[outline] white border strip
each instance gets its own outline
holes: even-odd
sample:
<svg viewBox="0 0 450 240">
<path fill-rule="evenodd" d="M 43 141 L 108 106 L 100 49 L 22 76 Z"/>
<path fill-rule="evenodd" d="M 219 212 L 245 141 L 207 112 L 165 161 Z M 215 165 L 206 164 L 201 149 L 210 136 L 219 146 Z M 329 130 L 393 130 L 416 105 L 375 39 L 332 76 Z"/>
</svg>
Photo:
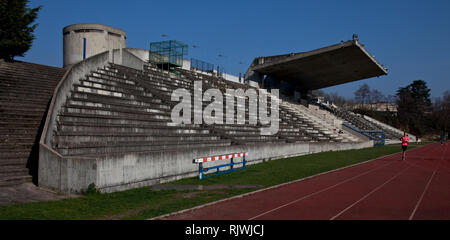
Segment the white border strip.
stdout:
<svg viewBox="0 0 450 240">
<path fill-rule="evenodd" d="M 246 152 L 240 152 L 242 153 L 237 153 L 225 155 L 215 156 L 201 158 L 195 159 L 194 158 L 193 163 L 201 163 L 213 161 L 217 160 L 232 159 L 230 158 L 243 157 L 248 155 L 248 153 Z"/>
</svg>

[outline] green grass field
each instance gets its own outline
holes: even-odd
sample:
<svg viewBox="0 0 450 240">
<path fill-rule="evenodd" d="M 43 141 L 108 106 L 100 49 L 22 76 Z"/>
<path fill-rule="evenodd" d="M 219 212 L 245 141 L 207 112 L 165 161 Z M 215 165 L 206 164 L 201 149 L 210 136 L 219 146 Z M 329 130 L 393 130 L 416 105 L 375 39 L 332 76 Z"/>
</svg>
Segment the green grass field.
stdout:
<svg viewBox="0 0 450 240">
<path fill-rule="evenodd" d="M 86 195 L 79 198 L 21 204 L 6 206 L 0 206 L 0 219 L 123 219 L 146 219 L 210 202 L 249 192 L 256 189 L 226 189 L 185 191 L 167 190 L 156 191 L 146 187 L 126 191 L 106 194 L 96 194 Z M 217 176 L 200 181 L 196 178 L 190 178 L 168 183 L 167 184 L 211 185 L 218 184 L 225 185 L 229 184 L 236 185 L 258 184 L 267 187 L 283 183 L 369 160 L 401 151 L 399 144 L 379 147 L 335 152 L 326 152 L 266 162 L 249 166 L 244 170 Z M 409 149 L 416 148 L 418 144 L 410 144 Z"/>
</svg>

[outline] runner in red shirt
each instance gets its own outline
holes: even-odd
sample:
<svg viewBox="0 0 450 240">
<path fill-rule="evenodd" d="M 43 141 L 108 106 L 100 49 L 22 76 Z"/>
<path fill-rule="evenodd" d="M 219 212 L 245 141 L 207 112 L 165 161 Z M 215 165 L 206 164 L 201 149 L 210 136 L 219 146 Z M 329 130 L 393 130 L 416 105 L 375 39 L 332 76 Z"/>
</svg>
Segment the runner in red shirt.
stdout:
<svg viewBox="0 0 450 240">
<path fill-rule="evenodd" d="M 404 135 L 399 139 L 403 142 L 401 143 L 403 152 L 402 155 L 402 160 L 406 159 L 405 158 L 405 151 L 406 151 L 409 140 L 410 140 L 408 134 L 407 135 L 405 131 L 404 134 Z"/>
</svg>

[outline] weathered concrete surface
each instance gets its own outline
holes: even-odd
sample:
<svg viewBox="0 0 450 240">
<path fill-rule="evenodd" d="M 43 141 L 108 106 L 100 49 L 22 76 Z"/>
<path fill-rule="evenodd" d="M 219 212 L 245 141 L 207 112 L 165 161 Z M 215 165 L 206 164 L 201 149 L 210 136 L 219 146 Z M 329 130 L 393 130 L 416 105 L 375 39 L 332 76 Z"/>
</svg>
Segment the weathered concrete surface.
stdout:
<svg viewBox="0 0 450 240">
<path fill-rule="evenodd" d="M 25 183 L 20 185 L 9 187 L 0 187 L 0 205 L 9 205 L 23 203 L 43 201 L 59 200 L 62 199 L 79 197 L 82 195 L 68 194 L 58 194 L 38 187 L 31 183 Z"/>
<path fill-rule="evenodd" d="M 112 51 L 112 58 L 110 62 L 128 67 L 139 70 L 143 70 L 143 68 L 144 60 L 143 60 L 137 56 L 128 49 L 126 48 L 122 48 L 124 49 L 116 49 Z"/>
<path fill-rule="evenodd" d="M 81 79 L 85 77 L 90 72 L 104 66 L 108 63 L 108 59 L 109 55 L 108 52 L 103 52 L 103 53 L 96 55 L 74 65 L 69 68 L 55 89 L 49 109 L 41 140 L 41 143 L 44 143 L 50 146 L 50 140 L 54 130 L 56 126 L 56 121 L 58 114 L 65 103 L 67 99 L 70 95 L 74 84 L 79 84 Z"/>
<path fill-rule="evenodd" d="M 265 161 L 326 151 L 334 151 L 372 147 L 372 140 L 358 143 L 290 143 L 247 145 L 237 145 L 222 147 L 209 147 L 192 149 L 192 151 L 140 152 L 121 154 L 113 154 L 90 158 L 70 157 L 65 157 L 42 145 L 40 149 L 41 154 L 40 162 L 39 185 L 53 190 L 66 193 L 75 193 L 87 188 L 89 184 L 94 183 L 101 192 L 112 192 L 158 184 L 183 178 L 197 176 L 198 165 L 191 162 L 194 158 L 241 152 L 248 152 L 247 160 L 249 165 Z M 211 162 L 203 165 L 206 167 L 218 164 L 217 162 Z"/>
<path fill-rule="evenodd" d="M 68 193 L 72 193 L 79 192 L 84 189 L 87 189 L 87 186 L 92 183 L 96 183 L 96 178 L 97 174 L 96 170 L 96 160 L 87 158 L 75 157 L 64 157 L 44 144 L 40 144 L 39 171 L 39 186 L 59 192 Z"/>
<path fill-rule="evenodd" d="M 364 118 L 369 121 L 384 128 L 394 132 L 400 135 L 403 135 L 404 132 L 402 130 L 398 129 L 386 124 L 379 121 L 368 116 L 364 115 L 363 114 L 363 118 Z M 410 138 L 410 142 L 416 142 L 417 138 L 416 136 L 409 133 L 406 134 L 408 134 Z M 392 143 L 397 143 L 397 141 L 391 140 Z M 399 139 L 394 139 L 397 140 Z M 400 142 L 399 140 L 398 142 Z"/>
<path fill-rule="evenodd" d="M 247 71 L 246 80 L 251 81 L 256 81 L 263 79 L 260 77 L 254 77 L 256 72 L 270 76 L 279 80 L 288 82 L 294 86 L 301 86 L 301 89 L 312 90 L 333 86 L 345 83 L 387 74 L 387 69 L 377 62 L 358 41 L 353 40 L 333 45 L 307 52 L 294 53 L 275 56 L 260 57 L 255 59 L 250 67 Z"/>
<path fill-rule="evenodd" d="M 68 26 L 63 29 L 63 66 L 66 67 L 77 63 L 83 60 L 83 38 L 86 38 L 86 59 L 100 53 L 114 49 L 126 48 L 126 32 L 120 29 L 101 24 L 74 24 Z"/>
</svg>

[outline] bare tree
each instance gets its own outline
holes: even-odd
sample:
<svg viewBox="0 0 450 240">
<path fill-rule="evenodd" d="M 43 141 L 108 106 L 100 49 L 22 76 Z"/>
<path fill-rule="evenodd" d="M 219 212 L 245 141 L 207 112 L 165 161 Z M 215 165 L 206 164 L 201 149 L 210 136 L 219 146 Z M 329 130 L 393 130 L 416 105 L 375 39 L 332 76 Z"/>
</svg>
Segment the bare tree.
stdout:
<svg viewBox="0 0 450 240">
<path fill-rule="evenodd" d="M 341 107 L 347 104 L 347 100 L 343 97 L 338 94 L 338 92 L 333 92 L 329 94 L 329 97 L 332 102 L 336 105 Z"/>
<path fill-rule="evenodd" d="M 362 84 L 364 85 L 360 86 L 358 90 L 354 92 L 356 102 L 360 103 L 362 107 L 363 104 L 370 103 L 370 92 L 371 94 L 370 87 L 366 84 Z"/>
<path fill-rule="evenodd" d="M 373 89 L 370 94 L 371 102 L 374 103 L 378 102 L 383 101 L 385 97 L 384 96 L 381 92 L 375 89 Z"/>
</svg>

